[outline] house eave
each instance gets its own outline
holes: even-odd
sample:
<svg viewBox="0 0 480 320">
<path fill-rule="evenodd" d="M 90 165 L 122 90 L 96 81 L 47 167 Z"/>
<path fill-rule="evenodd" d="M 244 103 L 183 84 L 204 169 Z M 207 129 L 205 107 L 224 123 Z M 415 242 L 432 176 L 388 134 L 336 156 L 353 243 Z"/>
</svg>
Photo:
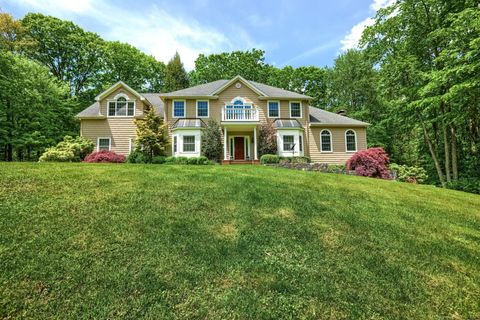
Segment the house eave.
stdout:
<svg viewBox="0 0 480 320">
<path fill-rule="evenodd" d="M 372 124 L 367 123 L 361 124 L 347 124 L 329 123 L 309 123 L 309 126 L 312 127 L 367 127 L 371 125 Z"/>
</svg>

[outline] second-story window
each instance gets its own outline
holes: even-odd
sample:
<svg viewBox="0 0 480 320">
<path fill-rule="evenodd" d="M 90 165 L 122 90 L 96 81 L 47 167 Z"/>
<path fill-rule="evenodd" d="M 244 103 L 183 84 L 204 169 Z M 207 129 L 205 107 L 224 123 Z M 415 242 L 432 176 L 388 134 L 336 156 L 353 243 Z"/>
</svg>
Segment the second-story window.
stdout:
<svg viewBox="0 0 480 320">
<path fill-rule="evenodd" d="M 173 103 L 173 117 L 185 117 L 185 101 L 181 100 L 174 100 Z"/>
<path fill-rule="evenodd" d="M 295 118 L 300 118 L 302 117 L 301 108 L 301 103 L 299 102 L 290 102 L 290 117 Z"/>
<path fill-rule="evenodd" d="M 208 117 L 209 115 L 209 102 L 207 101 L 197 101 L 197 117 Z"/>
<path fill-rule="evenodd" d="M 279 116 L 279 102 L 277 101 L 269 101 L 268 104 L 268 117 L 274 118 L 278 118 Z"/>
<path fill-rule="evenodd" d="M 134 116 L 135 114 L 135 105 L 134 101 L 127 100 L 124 96 L 121 96 L 116 99 L 108 102 L 108 116 L 112 117 L 117 116 Z"/>
</svg>

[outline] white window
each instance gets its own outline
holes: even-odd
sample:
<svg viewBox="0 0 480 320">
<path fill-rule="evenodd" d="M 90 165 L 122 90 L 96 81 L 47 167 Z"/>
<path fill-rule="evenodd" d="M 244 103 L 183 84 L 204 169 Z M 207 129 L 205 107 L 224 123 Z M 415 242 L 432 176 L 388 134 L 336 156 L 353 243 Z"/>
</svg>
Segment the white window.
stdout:
<svg viewBox="0 0 480 320">
<path fill-rule="evenodd" d="M 294 136 L 292 135 L 284 135 L 283 138 L 283 151 L 293 151 L 294 149 Z"/>
<path fill-rule="evenodd" d="M 197 117 L 200 118 L 208 118 L 209 116 L 209 101 L 207 100 L 202 101 L 198 100 L 196 104 L 197 104 Z"/>
<path fill-rule="evenodd" d="M 183 152 L 195 152 L 195 136 L 183 136 Z"/>
<path fill-rule="evenodd" d="M 173 152 L 174 154 L 177 153 L 177 141 L 178 139 L 176 135 L 174 136 L 173 137 Z"/>
<path fill-rule="evenodd" d="M 350 129 L 345 132 L 345 136 L 346 150 L 348 152 L 356 152 L 357 148 L 356 134 L 354 130 L 353 130 Z"/>
<path fill-rule="evenodd" d="M 108 116 L 111 117 L 130 117 L 135 115 L 135 101 L 133 100 L 128 100 L 126 96 L 123 94 L 121 94 L 113 100 L 112 101 L 108 101 Z"/>
<path fill-rule="evenodd" d="M 180 118 L 186 117 L 185 116 L 185 100 L 173 100 L 173 117 Z"/>
<path fill-rule="evenodd" d="M 134 138 L 130 138 L 129 141 L 129 149 L 130 153 L 134 151 L 136 146 L 135 145 L 135 140 Z"/>
<path fill-rule="evenodd" d="M 107 150 L 108 152 L 111 148 L 111 138 L 107 137 L 103 138 L 98 138 L 97 141 L 97 151 Z"/>
<path fill-rule="evenodd" d="M 301 103 L 299 102 L 290 102 L 290 117 L 293 118 L 301 118 L 302 116 Z"/>
<path fill-rule="evenodd" d="M 299 137 L 299 151 L 302 152 L 303 152 L 303 135 L 300 134 Z"/>
<path fill-rule="evenodd" d="M 273 118 L 278 118 L 279 116 L 279 111 L 280 105 L 279 101 L 269 101 L 268 104 L 268 117 Z"/>
<path fill-rule="evenodd" d="M 325 129 L 326 130 L 322 130 L 320 134 L 320 151 L 323 152 L 332 152 L 332 135 L 330 131 Z"/>
</svg>

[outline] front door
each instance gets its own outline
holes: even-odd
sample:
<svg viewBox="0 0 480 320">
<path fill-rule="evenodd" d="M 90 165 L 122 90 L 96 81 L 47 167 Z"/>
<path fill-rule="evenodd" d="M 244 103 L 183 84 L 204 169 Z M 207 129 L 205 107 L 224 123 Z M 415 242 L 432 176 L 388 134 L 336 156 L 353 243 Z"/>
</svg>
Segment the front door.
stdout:
<svg viewBox="0 0 480 320">
<path fill-rule="evenodd" d="M 234 140 L 234 149 L 235 147 L 234 154 L 234 159 L 237 160 L 245 160 L 245 150 L 244 146 L 245 140 L 244 142 L 244 137 L 235 137 Z"/>
</svg>

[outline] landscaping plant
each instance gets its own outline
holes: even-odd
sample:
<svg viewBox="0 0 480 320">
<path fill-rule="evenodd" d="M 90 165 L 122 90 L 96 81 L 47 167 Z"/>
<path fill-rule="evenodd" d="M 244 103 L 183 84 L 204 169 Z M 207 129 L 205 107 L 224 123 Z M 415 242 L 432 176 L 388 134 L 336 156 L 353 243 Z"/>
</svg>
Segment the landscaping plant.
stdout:
<svg viewBox="0 0 480 320">
<path fill-rule="evenodd" d="M 94 148 L 94 145 L 92 141 L 81 137 L 77 137 L 65 136 L 63 140 L 54 147 L 47 148 L 46 150 L 39 159 L 40 162 L 48 162 L 52 161 L 65 162 L 79 162 L 83 160 L 85 156 L 92 152 Z"/>
<path fill-rule="evenodd" d="M 355 170 L 356 175 L 363 176 L 386 179 L 390 179 L 390 173 L 388 167 L 389 161 L 389 157 L 383 148 L 372 148 L 360 151 L 356 153 L 346 162 L 347 171 Z"/>
<path fill-rule="evenodd" d="M 218 123 L 213 120 L 208 120 L 207 127 L 203 130 L 202 135 L 202 140 L 201 151 L 202 155 L 211 160 L 217 162 L 217 163 L 221 161 L 222 153 L 223 151 L 221 135 L 221 129 Z"/>
<path fill-rule="evenodd" d="M 277 137 L 275 128 L 273 126 L 273 122 L 267 121 L 261 125 L 259 132 L 258 143 L 258 152 L 260 156 L 268 154 L 277 154 Z"/>
<path fill-rule="evenodd" d="M 101 151 L 97 151 L 90 154 L 85 157 L 84 162 L 91 163 L 121 163 L 125 162 L 125 156 L 116 153 L 112 151 L 103 150 Z"/>
</svg>

